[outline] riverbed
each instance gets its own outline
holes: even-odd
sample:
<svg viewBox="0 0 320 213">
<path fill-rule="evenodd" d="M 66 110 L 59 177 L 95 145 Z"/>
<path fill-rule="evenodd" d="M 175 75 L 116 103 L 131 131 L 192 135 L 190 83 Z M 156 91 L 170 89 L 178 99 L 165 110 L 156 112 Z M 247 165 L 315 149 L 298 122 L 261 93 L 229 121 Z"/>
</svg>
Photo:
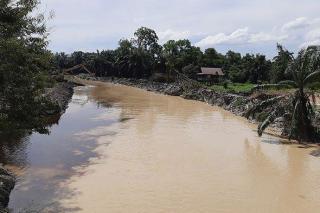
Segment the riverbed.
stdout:
<svg viewBox="0 0 320 213">
<path fill-rule="evenodd" d="M 316 146 L 283 145 L 278 138 L 268 135 L 258 138 L 256 131 L 256 126 L 220 108 L 210 106 L 205 103 L 152 93 L 136 88 L 106 83 L 86 82 L 87 86 L 76 87 L 71 103 L 59 122 L 50 129 L 51 133 L 47 135 L 33 134 L 16 142 L 6 163 L 18 175 L 18 182 L 11 196 L 9 207 L 15 212 L 33 211 L 44 212 L 112 212 L 155 213 L 242 212 L 320 212 L 320 158 L 309 154 L 320 149 Z"/>
</svg>

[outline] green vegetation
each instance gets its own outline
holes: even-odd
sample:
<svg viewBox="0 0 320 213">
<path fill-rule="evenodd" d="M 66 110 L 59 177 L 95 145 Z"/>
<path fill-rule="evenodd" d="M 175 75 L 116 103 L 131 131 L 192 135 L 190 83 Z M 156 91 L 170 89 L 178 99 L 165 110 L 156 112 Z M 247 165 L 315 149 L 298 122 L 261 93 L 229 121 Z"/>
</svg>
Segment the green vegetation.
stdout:
<svg viewBox="0 0 320 213">
<path fill-rule="evenodd" d="M 171 80 L 174 76 L 175 71 L 182 72 L 190 78 L 196 79 L 201 67 L 216 67 L 223 68 L 226 75 L 226 79 L 230 79 L 233 83 L 244 83 L 248 82 L 254 84 L 270 81 L 270 77 L 272 61 L 266 59 L 265 55 L 257 54 L 258 55 L 247 54 L 243 56 L 239 53 L 229 51 L 224 55 L 218 52 L 213 48 L 209 48 L 202 52 L 200 48 L 192 45 L 190 41 L 186 39 L 180 40 L 170 40 L 162 45 L 158 44 L 158 37 L 154 30 L 142 27 L 134 33 L 134 37 L 130 39 L 123 39 L 119 41 L 119 47 L 114 50 L 104 50 L 94 53 L 82 52 L 78 51 L 68 55 L 64 53 L 55 53 L 55 65 L 57 70 L 61 70 L 72 67 L 79 64 L 83 64 L 96 74 L 96 76 L 113 76 L 129 78 L 149 78 L 155 75 L 160 74 L 167 76 L 167 80 Z M 278 57 L 281 62 L 283 57 L 282 52 Z"/>
<path fill-rule="evenodd" d="M 43 115 L 49 103 L 42 95 L 44 86 L 47 86 L 48 79 L 47 72 L 51 66 L 50 62 L 51 56 L 50 52 L 46 50 L 47 43 L 46 38 L 46 33 L 45 20 L 42 14 L 31 16 L 39 2 L 35 0 L 21 0 L 17 1 L 7 0 L 1 0 L 0 3 L 0 130 L 11 129 L 34 129 L 42 132 L 44 128 L 45 117 Z"/>
<path fill-rule="evenodd" d="M 277 43 L 278 53 L 272 60 L 268 60 L 263 54 L 246 54 L 243 56 L 239 53 L 230 50 L 225 55 L 217 52 L 214 48 L 209 48 L 202 52 L 200 48 L 193 46 L 189 40 L 170 40 L 161 46 L 158 42 L 158 37 L 155 31 L 149 28 L 141 27 L 134 33 L 134 37 L 130 39 L 123 39 L 119 41 L 119 47 L 114 50 L 104 50 L 94 53 L 77 51 L 69 55 L 62 53 L 56 53 L 54 59 L 56 69 L 61 70 L 72 67 L 79 64 L 83 64 L 96 74 L 96 76 L 112 76 L 130 78 L 148 78 L 157 79 L 152 76 L 166 76 L 167 81 L 174 79 L 175 72 L 180 72 L 192 79 L 197 79 L 197 75 L 200 71 L 200 67 L 217 67 L 222 68 L 225 74 L 225 80 L 231 81 L 227 86 L 213 85 L 212 87 L 219 91 L 249 92 L 253 88 L 252 84 L 275 83 L 286 79 L 290 79 L 290 75 L 285 72 L 293 54 Z"/>
<path fill-rule="evenodd" d="M 272 83 L 276 83 L 287 79 L 291 79 L 291 77 L 286 71 L 287 68 L 289 63 L 291 63 L 293 58 L 293 53 L 290 52 L 284 48 L 279 44 L 277 44 L 278 54 L 278 55 L 273 58 L 273 61 L 271 69 L 270 78 L 270 79 Z"/>
<path fill-rule="evenodd" d="M 278 86 L 282 88 L 284 86 L 290 86 L 296 88 L 294 94 L 285 103 L 289 109 L 287 113 L 290 120 L 290 129 L 289 138 L 298 138 L 299 141 L 306 140 L 314 140 L 316 136 L 316 131 L 312 123 L 312 119 L 314 116 L 314 108 L 310 100 L 314 99 L 314 93 L 312 90 L 308 89 L 311 84 L 320 80 L 320 47 L 311 46 L 306 49 L 301 50 L 296 58 L 292 58 L 287 70 L 293 80 L 288 80 L 282 81 L 275 85 L 269 85 L 272 87 Z M 260 136 L 266 128 L 272 123 L 279 113 L 283 113 L 283 109 L 276 107 L 274 109 L 264 121 L 259 125 L 258 130 Z M 248 115 L 253 113 L 279 101 L 283 98 L 283 95 L 263 101 L 249 110 Z M 267 88 L 268 84 L 263 86 Z"/>
<path fill-rule="evenodd" d="M 249 83 L 228 83 L 226 86 L 221 84 L 218 84 L 210 86 L 208 87 L 216 91 L 221 92 L 239 93 L 250 93 L 255 86 L 255 84 Z"/>
</svg>

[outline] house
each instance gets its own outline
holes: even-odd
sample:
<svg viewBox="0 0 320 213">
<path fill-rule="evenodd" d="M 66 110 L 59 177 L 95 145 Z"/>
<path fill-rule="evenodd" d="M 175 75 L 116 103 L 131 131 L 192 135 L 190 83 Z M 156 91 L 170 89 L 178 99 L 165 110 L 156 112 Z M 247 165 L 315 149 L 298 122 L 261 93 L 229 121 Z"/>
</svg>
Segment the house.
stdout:
<svg viewBox="0 0 320 213">
<path fill-rule="evenodd" d="M 199 82 L 200 81 L 209 82 L 219 82 L 223 80 L 225 75 L 222 69 L 220 68 L 210 68 L 202 67 L 201 69 L 201 73 L 197 73 Z"/>
</svg>

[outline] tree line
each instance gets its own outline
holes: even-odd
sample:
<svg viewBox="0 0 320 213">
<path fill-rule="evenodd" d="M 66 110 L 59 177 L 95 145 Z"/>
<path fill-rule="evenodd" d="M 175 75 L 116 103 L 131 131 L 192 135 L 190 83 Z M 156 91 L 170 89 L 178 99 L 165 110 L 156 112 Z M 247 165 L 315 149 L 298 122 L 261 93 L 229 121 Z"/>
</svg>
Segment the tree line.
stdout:
<svg viewBox="0 0 320 213">
<path fill-rule="evenodd" d="M 288 78 L 285 73 L 293 54 L 277 43 L 278 55 L 271 60 L 268 60 L 265 55 L 259 54 L 246 54 L 242 56 L 241 54 L 230 50 L 225 55 L 218 52 L 213 48 L 207 48 L 204 52 L 198 47 L 192 45 L 190 41 L 186 39 L 180 40 L 170 40 L 160 46 L 159 39 L 155 31 L 145 27 L 141 27 L 134 33 L 134 37 L 130 39 L 123 39 L 119 41 L 119 46 L 113 50 L 105 50 L 94 52 L 86 52 L 78 51 L 68 54 L 63 52 L 54 54 L 54 65 L 59 70 L 72 67 L 79 64 L 84 64 L 98 76 L 113 76 L 131 78 L 149 78 L 157 74 L 161 74 L 170 78 L 174 71 L 182 72 L 191 78 L 196 78 L 196 74 L 200 72 L 200 67 L 217 67 L 223 69 L 227 78 L 233 82 L 243 83 L 248 82 L 255 84 L 265 82 L 270 82 L 275 83 Z"/>
</svg>

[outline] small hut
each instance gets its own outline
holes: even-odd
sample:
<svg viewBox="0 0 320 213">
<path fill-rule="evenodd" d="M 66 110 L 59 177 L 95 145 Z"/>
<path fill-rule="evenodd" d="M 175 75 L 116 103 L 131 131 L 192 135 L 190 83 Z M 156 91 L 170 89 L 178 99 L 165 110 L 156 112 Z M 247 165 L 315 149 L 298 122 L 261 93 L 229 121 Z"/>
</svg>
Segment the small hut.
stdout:
<svg viewBox="0 0 320 213">
<path fill-rule="evenodd" d="M 210 68 L 202 67 L 201 69 L 201 73 L 197 73 L 199 82 L 200 81 L 213 83 L 214 81 L 215 83 L 220 82 L 223 80 L 225 75 L 222 69 L 220 68 Z"/>
</svg>

